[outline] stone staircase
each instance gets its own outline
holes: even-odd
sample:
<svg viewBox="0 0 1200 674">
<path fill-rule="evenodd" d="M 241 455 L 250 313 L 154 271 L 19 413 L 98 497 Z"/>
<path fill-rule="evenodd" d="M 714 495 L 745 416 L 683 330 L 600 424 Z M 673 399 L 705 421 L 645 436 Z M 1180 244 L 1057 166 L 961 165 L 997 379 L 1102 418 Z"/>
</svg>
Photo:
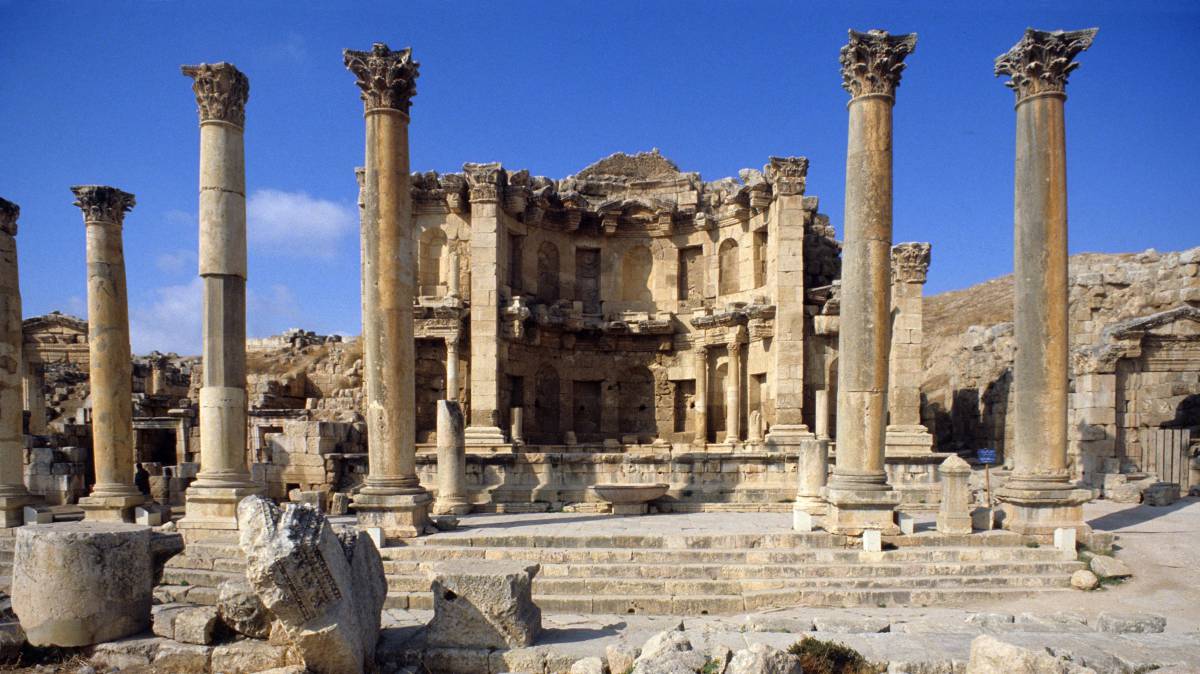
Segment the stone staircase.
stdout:
<svg viewBox="0 0 1200 674">
<path fill-rule="evenodd" d="M 1069 575 L 1085 565 L 1064 559 L 1053 547 L 1028 547 L 1022 536 L 1000 531 L 962 536 L 917 535 L 887 538 L 884 552 L 868 553 L 841 537 L 822 533 L 707 535 L 610 535 L 606 536 L 455 534 L 418 539 L 382 550 L 389 585 L 388 608 L 430 609 L 432 601 L 425 566 L 447 559 L 526 560 L 542 564 L 534 585 L 535 599 L 544 611 L 556 613 L 715 615 L 784 607 L 954 606 L 1038 592 L 1070 590 Z M 233 537 L 196 543 L 168 563 L 160 590 L 175 598 L 200 603 L 214 603 L 219 582 L 242 574 L 244 565 Z"/>
</svg>

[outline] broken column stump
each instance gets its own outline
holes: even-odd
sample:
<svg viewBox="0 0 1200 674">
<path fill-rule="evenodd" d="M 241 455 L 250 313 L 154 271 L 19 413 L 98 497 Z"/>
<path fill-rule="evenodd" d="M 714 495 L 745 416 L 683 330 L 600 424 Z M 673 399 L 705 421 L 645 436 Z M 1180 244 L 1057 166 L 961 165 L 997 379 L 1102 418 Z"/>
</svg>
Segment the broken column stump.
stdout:
<svg viewBox="0 0 1200 674">
<path fill-rule="evenodd" d="M 14 558 L 12 604 L 30 644 L 37 646 L 79 647 L 120 639 L 149 630 L 154 574 L 150 528 L 131 524 L 100 522 L 72 522 L 54 524 L 28 525 L 17 530 Z"/>
<path fill-rule="evenodd" d="M 539 564 L 516 561 L 489 561 L 482 565 L 472 560 L 440 562 L 429 571 L 434 599 L 434 616 L 427 628 L 427 644 L 431 646 L 459 648 L 513 648 L 531 646 L 541 630 L 541 611 L 532 600 L 532 581 L 540 569 Z"/>
</svg>

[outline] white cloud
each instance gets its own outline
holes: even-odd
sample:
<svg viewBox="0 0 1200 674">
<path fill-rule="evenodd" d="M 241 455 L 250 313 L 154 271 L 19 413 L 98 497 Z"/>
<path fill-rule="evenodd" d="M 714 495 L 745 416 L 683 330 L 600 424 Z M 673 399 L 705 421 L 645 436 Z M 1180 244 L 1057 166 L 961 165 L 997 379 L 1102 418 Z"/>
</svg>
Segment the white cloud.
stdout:
<svg viewBox="0 0 1200 674">
<path fill-rule="evenodd" d="M 154 350 L 191 355 L 199 355 L 201 346 L 202 299 L 203 281 L 199 277 L 186 284 L 165 286 L 154 290 L 154 300 L 148 305 L 136 305 L 131 307 L 130 318 L 131 340 L 134 353 L 144 354 Z"/>
<path fill-rule="evenodd" d="M 264 337 L 280 333 L 292 327 L 299 327 L 302 321 L 302 317 L 298 301 L 291 289 L 282 284 L 273 284 L 264 292 L 249 288 L 247 296 L 247 333 L 249 337 Z"/>
<path fill-rule="evenodd" d="M 160 254 L 155 259 L 155 266 L 161 272 L 169 274 L 180 274 L 186 272 L 196 273 L 197 259 L 197 252 L 189 249 L 181 249 Z"/>
<path fill-rule="evenodd" d="M 338 241 L 356 226 L 356 210 L 344 204 L 312 197 L 305 192 L 289 192 L 271 189 L 260 189 L 251 194 L 247 205 L 249 243 L 265 252 L 300 257 L 330 258 L 335 255 Z"/>
</svg>

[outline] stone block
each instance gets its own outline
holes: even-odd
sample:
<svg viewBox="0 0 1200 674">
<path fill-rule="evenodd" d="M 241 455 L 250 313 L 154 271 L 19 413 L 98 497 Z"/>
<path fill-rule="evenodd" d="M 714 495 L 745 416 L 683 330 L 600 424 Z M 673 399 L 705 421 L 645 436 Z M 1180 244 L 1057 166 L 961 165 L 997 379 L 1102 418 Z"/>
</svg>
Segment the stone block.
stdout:
<svg viewBox="0 0 1200 674">
<path fill-rule="evenodd" d="M 1060 658 L 1043 651 L 1036 651 L 1003 641 L 990 635 L 982 635 L 971 641 L 970 656 L 966 669 L 967 674 L 1095 674 L 1094 670 L 1073 663 L 1065 657 Z"/>
<path fill-rule="evenodd" d="M 1073 528 L 1058 528 L 1054 530 L 1054 547 L 1061 553 L 1063 560 L 1073 560 L 1077 559 L 1076 544 L 1077 531 Z"/>
<path fill-rule="evenodd" d="M 1073 573 L 1070 579 L 1072 587 L 1079 590 L 1088 591 L 1095 589 L 1099 584 L 1099 579 L 1092 571 L 1085 569 L 1080 569 Z"/>
<path fill-rule="evenodd" d="M 1110 556 L 1104 555 L 1096 555 L 1090 560 L 1089 565 L 1091 571 L 1097 575 L 1101 579 L 1114 578 L 1120 579 L 1132 576 L 1132 571 L 1125 563 Z"/>
<path fill-rule="evenodd" d="M 814 531 L 814 519 L 812 514 L 806 511 L 800 510 L 793 510 L 793 530 L 800 532 L 810 532 Z"/>
<path fill-rule="evenodd" d="M 218 612 L 221 622 L 228 628 L 234 632 L 251 638 L 264 639 L 270 635 L 273 617 L 244 578 L 223 581 L 218 588 Z"/>
<path fill-rule="evenodd" d="M 995 524 L 994 509 L 986 507 L 976 507 L 971 512 L 971 526 L 973 530 L 982 531 L 990 531 L 995 528 Z"/>
<path fill-rule="evenodd" d="M 753 643 L 749 648 L 737 651 L 726 667 L 725 674 L 802 674 L 801 662 L 799 657 L 773 647 L 763 643 Z"/>
<path fill-rule="evenodd" d="M 877 529 L 867 529 L 862 532 L 862 542 L 864 551 L 877 553 L 882 551 L 882 532 Z"/>
<path fill-rule="evenodd" d="M 1122 634 L 1135 633 L 1161 633 L 1165 631 L 1167 621 L 1165 617 L 1160 615 L 1147 613 L 1118 613 L 1100 612 L 1096 622 L 1096 629 L 1101 632 Z"/>
<path fill-rule="evenodd" d="M 28 505 L 23 507 L 23 518 L 25 524 L 50 524 L 54 522 L 53 512 L 49 507 L 38 505 Z"/>
<path fill-rule="evenodd" d="M 13 607 L 32 645 L 75 647 L 120 639 L 149 629 L 154 576 L 150 530 L 138 525 L 92 522 L 67 523 L 31 525 L 17 529 L 13 568 Z"/>
<path fill-rule="evenodd" d="M 218 612 L 215 606 L 197 606 L 180 611 L 175 617 L 173 627 L 173 640 L 184 643 L 202 645 L 208 645 L 213 643 L 218 623 Z"/>
<path fill-rule="evenodd" d="M 515 561 L 491 561 L 482 565 L 473 560 L 441 562 L 429 570 L 434 600 L 434 616 L 428 627 L 427 638 L 431 645 L 446 647 L 485 648 L 516 648 L 532 645 L 541 630 L 541 611 L 532 600 L 532 580 L 540 569 L 539 565 Z"/>
<path fill-rule="evenodd" d="M 912 514 L 903 512 L 897 512 L 897 520 L 901 534 L 912 535 L 915 533 L 916 519 Z"/>
<path fill-rule="evenodd" d="M 134 508 L 134 520 L 136 524 L 147 526 L 160 526 L 163 522 L 163 510 L 150 504 L 146 504 Z"/>
<path fill-rule="evenodd" d="M 1147 487 L 1142 493 L 1143 503 L 1150 506 L 1161 507 L 1169 506 L 1180 499 L 1180 486 L 1178 483 L 1164 482 L 1157 482 Z"/>
</svg>

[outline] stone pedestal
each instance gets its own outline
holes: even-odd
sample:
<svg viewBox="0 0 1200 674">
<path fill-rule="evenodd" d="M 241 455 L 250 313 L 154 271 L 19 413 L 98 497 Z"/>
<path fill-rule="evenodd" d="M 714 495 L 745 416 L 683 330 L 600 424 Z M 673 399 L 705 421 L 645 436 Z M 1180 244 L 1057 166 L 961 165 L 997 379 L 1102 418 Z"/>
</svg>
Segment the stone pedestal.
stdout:
<svg viewBox="0 0 1200 674">
<path fill-rule="evenodd" d="M 995 73 L 1011 75 L 1009 85 L 1016 93 L 1017 132 L 1015 172 L 1014 331 L 1017 345 L 1013 371 L 1014 408 L 1013 474 L 1007 484 L 996 492 L 1005 515 L 1004 528 L 1048 539 L 1056 528 L 1075 528 L 1082 534 L 1088 530 L 1082 519 L 1082 504 L 1090 499 L 1090 491 L 1075 489 L 1068 481 L 1067 433 L 1069 380 L 1068 271 L 1064 106 L 1067 75 L 1077 66 L 1072 59 L 1092 44 L 1096 30 L 1046 32 L 1028 29 L 1020 42 L 996 60 Z"/>
<path fill-rule="evenodd" d="M 154 579 L 150 528 L 119 523 L 74 522 L 26 526 L 17 530 L 13 566 L 12 605 L 31 645 L 38 646 L 77 647 L 116 640 L 149 630 Z"/>
<path fill-rule="evenodd" d="M 145 500 L 134 485 L 132 407 L 132 370 L 122 232 L 124 213 L 134 207 L 134 196 L 112 187 L 88 185 L 71 187 L 82 210 L 87 231 L 88 326 L 89 334 L 89 379 L 92 403 L 93 456 L 96 481 L 90 496 L 78 500 L 88 520 L 113 521 L 132 521 L 132 508 Z"/>
<path fill-rule="evenodd" d="M 428 524 L 428 510 L 433 497 L 420 485 L 415 466 L 415 350 L 413 326 L 414 244 L 408 145 L 409 111 L 419 67 L 408 49 L 393 51 L 379 42 L 368 52 L 345 50 L 344 63 L 353 72 L 361 89 L 366 123 L 366 158 L 363 182 L 363 333 L 368 436 L 369 470 L 363 489 L 355 496 L 353 506 L 363 527 L 382 527 L 385 538 L 411 537 L 422 534 Z"/>
<path fill-rule="evenodd" d="M 972 532 L 971 500 L 968 482 L 971 471 L 970 465 L 958 455 L 952 455 L 945 460 L 938 469 L 942 483 L 942 498 L 936 522 L 938 532 L 948 534 L 968 534 Z"/>
<path fill-rule="evenodd" d="M 904 58 L 915 48 L 916 34 L 896 36 L 874 30 L 864 34 L 852 31 L 840 57 L 845 89 L 850 92 L 846 187 L 845 228 L 840 311 L 836 465 L 825 495 L 830 504 L 826 526 L 831 532 L 858 535 L 865 529 L 878 529 L 886 534 L 898 532 L 892 516 L 900 496 L 888 487 L 884 461 L 891 321 L 892 178 L 892 109 Z"/>
<path fill-rule="evenodd" d="M 438 490 L 434 513 L 441 514 L 465 515 L 471 511 L 471 504 L 467 496 L 466 485 L 466 456 L 463 436 L 464 422 L 461 406 L 457 402 L 442 400 L 437 403 L 437 466 Z"/>
<path fill-rule="evenodd" d="M 517 561 L 493 560 L 483 564 L 473 561 L 464 560 L 438 563 L 429 572 L 433 592 L 434 615 L 427 628 L 427 644 L 438 647 L 481 649 L 507 649 L 531 646 L 541 631 L 541 611 L 532 600 L 532 581 L 540 569 L 538 564 Z"/>
<path fill-rule="evenodd" d="M 824 515 L 827 511 L 827 505 L 822 495 L 822 491 L 826 484 L 828 465 L 828 441 L 808 436 L 796 442 L 798 454 L 797 479 L 797 493 L 792 511 L 803 511 L 813 515 Z"/>
<path fill-rule="evenodd" d="M 19 285 L 16 239 L 19 206 L 0 198 L 0 518 L 0 525 L 6 528 L 23 525 L 23 508 L 39 499 L 30 495 L 24 483 L 23 400 L 25 393 L 24 381 L 28 368 L 23 369 L 22 347 L 23 343 L 21 301 Z M 45 403 L 39 387 L 35 401 L 44 417 Z"/>
</svg>

